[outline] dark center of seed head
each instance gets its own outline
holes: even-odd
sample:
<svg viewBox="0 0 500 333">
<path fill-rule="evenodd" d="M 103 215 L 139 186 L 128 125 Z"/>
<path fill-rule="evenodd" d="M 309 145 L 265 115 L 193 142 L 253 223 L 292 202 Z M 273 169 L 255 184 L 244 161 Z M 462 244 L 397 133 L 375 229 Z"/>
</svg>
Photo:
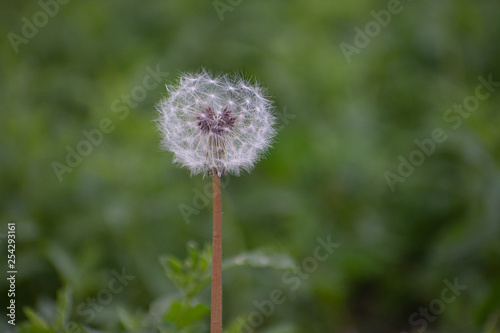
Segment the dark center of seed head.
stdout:
<svg viewBox="0 0 500 333">
<path fill-rule="evenodd" d="M 236 118 L 232 116 L 231 111 L 226 107 L 218 114 L 210 107 L 206 107 L 200 114 L 197 118 L 197 124 L 203 134 L 211 134 L 219 136 L 222 136 L 233 128 Z"/>
</svg>

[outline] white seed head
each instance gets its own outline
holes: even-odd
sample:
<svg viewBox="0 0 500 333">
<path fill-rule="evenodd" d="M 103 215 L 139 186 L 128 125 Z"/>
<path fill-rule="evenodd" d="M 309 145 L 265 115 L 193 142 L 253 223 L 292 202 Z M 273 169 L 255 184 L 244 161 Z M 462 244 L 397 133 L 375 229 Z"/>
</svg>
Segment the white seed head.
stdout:
<svg viewBox="0 0 500 333">
<path fill-rule="evenodd" d="M 220 177 L 223 173 L 231 173 L 237 175 L 243 170 L 249 171 L 253 168 L 254 164 L 268 149 L 276 132 L 273 128 L 275 121 L 273 114 L 273 106 L 270 100 L 265 97 L 263 89 L 255 83 L 249 82 L 237 75 L 221 75 L 213 76 L 208 72 L 204 70 L 199 73 L 188 73 L 181 76 L 178 84 L 166 86 L 170 97 L 161 100 L 157 107 L 159 114 L 158 127 L 162 135 L 162 148 L 174 152 L 174 161 L 190 169 L 193 174 L 208 173 L 215 169 Z"/>
</svg>

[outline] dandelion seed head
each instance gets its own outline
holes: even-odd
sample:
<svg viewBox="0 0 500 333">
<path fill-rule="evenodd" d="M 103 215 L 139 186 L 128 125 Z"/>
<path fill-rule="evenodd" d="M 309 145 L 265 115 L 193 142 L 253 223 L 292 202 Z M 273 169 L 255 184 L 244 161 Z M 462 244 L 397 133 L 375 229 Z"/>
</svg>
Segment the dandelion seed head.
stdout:
<svg viewBox="0 0 500 333">
<path fill-rule="evenodd" d="M 162 147 L 174 153 L 174 161 L 190 169 L 193 174 L 208 173 L 215 169 L 219 176 L 225 173 L 239 175 L 242 170 L 250 171 L 271 145 L 272 139 L 276 133 L 273 127 L 276 121 L 273 113 L 274 107 L 261 87 L 236 75 L 213 75 L 204 70 L 199 73 L 188 73 L 181 76 L 177 84 L 167 86 L 168 97 L 161 100 L 157 106 L 159 116 L 157 123 L 162 136 Z"/>
</svg>

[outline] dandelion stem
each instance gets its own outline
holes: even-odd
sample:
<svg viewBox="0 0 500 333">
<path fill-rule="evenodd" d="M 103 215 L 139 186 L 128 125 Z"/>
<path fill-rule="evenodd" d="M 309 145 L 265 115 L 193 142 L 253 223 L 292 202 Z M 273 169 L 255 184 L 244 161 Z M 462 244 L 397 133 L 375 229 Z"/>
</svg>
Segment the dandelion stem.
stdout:
<svg viewBox="0 0 500 333">
<path fill-rule="evenodd" d="M 212 278 L 211 301 L 211 333 L 222 333 L 222 243 L 221 208 L 221 201 L 220 180 L 216 168 L 213 171 L 213 178 L 212 182 L 213 188 L 213 229 L 212 252 Z"/>
</svg>

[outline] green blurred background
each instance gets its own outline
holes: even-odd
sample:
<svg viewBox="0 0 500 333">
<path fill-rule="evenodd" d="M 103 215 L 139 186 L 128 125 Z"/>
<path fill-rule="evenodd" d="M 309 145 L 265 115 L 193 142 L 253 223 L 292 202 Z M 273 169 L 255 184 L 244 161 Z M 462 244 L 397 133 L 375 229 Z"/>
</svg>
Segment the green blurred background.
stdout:
<svg viewBox="0 0 500 333">
<path fill-rule="evenodd" d="M 447 110 L 473 96 L 482 76 L 500 82 L 500 3 L 496 0 L 402 1 L 387 26 L 376 25 L 371 11 L 389 10 L 387 1 L 295 1 L 231 0 L 212 1 L 170 0 L 163 1 L 73 0 L 55 7 L 51 1 L 4 1 L 0 6 L 1 59 L 0 76 L 0 175 L 2 268 L 5 272 L 7 222 L 17 222 L 17 323 L 27 319 L 21 309 L 29 306 L 42 316 L 51 316 L 57 292 L 66 285 L 72 288 L 75 307 L 108 286 L 113 270 L 133 275 L 135 279 L 90 321 L 73 311 L 71 318 L 101 332 L 122 331 L 115 309 L 121 307 L 131 312 L 147 312 L 154 300 L 175 291 L 158 262 L 159 255 L 169 254 L 184 258 L 189 240 L 202 245 L 211 241 L 211 204 L 204 204 L 185 221 L 179 207 L 194 207 L 197 196 L 211 180 L 172 165 L 172 154 L 160 151 L 155 123 L 155 105 L 165 93 L 164 83 L 176 81 L 180 72 L 206 68 L 213 71 L 238 72 L 257 78 L 274 98 L 280 123 L 277 141 L 265 160 L 260 161 L 252 173 L 230 178 L 222 191 L 224 257 L 255 249 L 288 254 L 299 263 L 313 255 L 319 237 L 341 244 L 297 289 L 292 291 L 275 269 L 231 269 L 224 273 L 224 325 L 257 309 L 253 303 L 268 298 L 273 288 L 285 289 L 287 299 L 255 332 L 500 332 L 500 114 L 500 91 L 494 91 L 455 129 L 443 118 Z M 406 159 L 418 148 L 414 141 L 430 138 L 434 129 L 442 127 L 448 138 L 392 191 L 386 180 L 387 171 L 397 175 L 400 154 Z M 66 164 L 68 149 L 77 149 L 86 138 L 83 131 L 98 129 L 104 118 L 113 126 L 72 171 L 56 175 L 53 162 Z M 410 315 L 439 301 L 446 286 L 445 279 L 468 287 L 440 313 L 420 324 L 411 323 Z M 372 37 L 347 60 L 340 45 L 356 45 L 357 28 L 364 30 L 368 23 Z M 156 69 L 164 73 L 160 84 L 151 79 L 146 90 L 142 81 Z M 6 278 L 0 279 L 1 309 L 8 305 Z M 10 329 L 3 310 L 0 331 Z M 35 21 L 35 31 L 26 26 Z M 130 106 L 123 100 L 132 95 Z"/>
</svg>

